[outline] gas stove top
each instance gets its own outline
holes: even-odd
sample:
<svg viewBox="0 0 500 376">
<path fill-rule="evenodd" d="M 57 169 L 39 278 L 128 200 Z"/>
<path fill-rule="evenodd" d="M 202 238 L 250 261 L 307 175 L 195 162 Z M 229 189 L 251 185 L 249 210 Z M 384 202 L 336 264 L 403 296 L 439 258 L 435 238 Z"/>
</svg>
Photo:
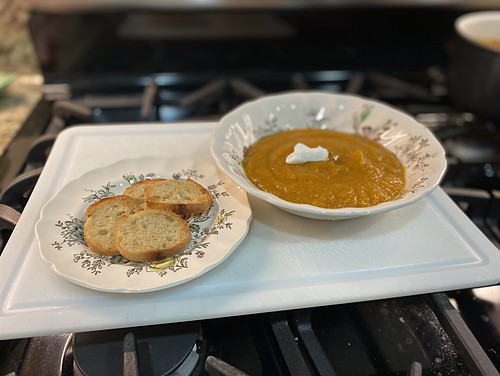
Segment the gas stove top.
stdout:
<svg viewBox="0 0 500 376">
<path fill-rule="evenodd" d="M 98 374 L 106 363 L 106 374 L 121 374 L 123 369 L 162 370 L 151 374 L 218 374 L 237 374 L 243 371 L 249 374 L 333 374 L 350 374 L 354 368 L 356 374 L 469 374 L 474 367 L 487 374 L 491 364 L 498 366 L 496 310 L 495 287 L 490 287 L 490 294 L 485 288 L 421 296 L 245 316 L 180 324 L 78 333 L 2 342 L 10 351 L 19 355 L 17 361 L 10 359 L 12 369 L 19 367 L 26 375 L 44 359 L 43 366 L 63 374 Z M 21 177 L 3 193 L 2 203 L 21 211 L 60 130 L 82 124 L 107 125 L 118 124 L 127 112 L 131 121 L 165 121 L 164 113 L 175 113 L 175 121 L 191 121 L 190 105 L 195 113 L 205 106 L 209 109 L 208 121 L 218 117 L 229 107 L 271 91 L 258 86 L 248 77 L 230 80 L 225 78 L 205 82 L 191 91 L 167 100 L 162 92 L 169 90 L 152 77 L 140 91 L 135 102 L 122 102 L 114 96 L 90 95 L 40 103 L 38 111 L 45 112 L 45 128 L 23 160 Z M 495 174 L 489 176 L 487 166 L 496 167 L 495 159 L 462 160 L 450 154 L 450 170 L 441 185 L 494 243 L 498 245 L 498 194 Z M 446 101 L 445 97 L 425 101 L 396 93 L 391 91 L 393 104 L 406 110 L 418 108 L 413 114 L 435 132 L 449 150 L 446 140 L 472 134 L 490 134 L 486 141 L 495 145 L 495 126 L 472 114 L 455 111 Z M 420 82 L 403 81 L 405 75 L 397 76 L 342 71 L 292 74 L 286 81 L 287 86 L 299 81 L 302 88 L 347 91 L 365 95 L 376 92 L 376 86 L 396 81 L 424 91 L 429 89 Z M 144 348 L 161 349 L 177 339 L 178 332 L 187 340 L 174 359 L 155 359 Z M 467 327 L 451 304 L 450 299 L 459 308 L 467 323 Z M 471 176 L 471 169 L 489 185 L 480 187 L 480 179 Z M 314 82 L 310 77 L 327 77 L 328 81 Z M 49 357 L 46 348 L 58 347 L 57 351 Z M 97 361 L 103 353 L 111 354 Z M 471 335 L 470 328 L 480 341 Z"/>
<path fill-rule="evenodd" d="M 500 246 L 500 126 L 454 105 L 448 97 L 445 57 L 454 19 L 462 10 L 417 8 L 411 11 L 401 8 L 323 11 L 314 10 L 301 14 L 291 10 L 266 13 L 264 21 L 274 23 L 265 38 L 250 35 L 227 38 L 213 33 L 202 40 L 197 37 L 172 39 L 172 29 L 165 30 L 165 20 L 201 21 L 192 14 L 137 12 L 53 15 L 41 12 L 32 14 L 31 27 L 45 77 L 44 96 L 1 159 L 8 167 L 1 176 L 0 219 L 3 241 L 2 250 L 22 213 L 61 130 L 82 125 L 102 126 L 125 123 L 214 121 L 242 102 L 268 94 L 292 90 L 318 90 L 356 94 L 382 100 L 411 114 L 433 131 L 446 148 L 449 168 L 441 186 L 494 245 Z M 444 375 L 495 374 L 500 367 L 500 295 L 498 286 L 397 298 L 132 328 L 62 334 L 0 341 L 0 373 L 63 375 L 122 374 L 195 375 Z M 263 20 L 261 12 L 254 10 L 250 21 Z M 426 17 L 427 27 L 422 28 L 421 17 Z M 149 28 L 131 28 L 149 23 Z M 394 36 L 394 26 L 402 32 Z"/>
<path fill-rule="evenodd" d="M 143 375 L 246 375 L 373 375 L 377 374 L 412 375 L 443 374 L 469 375 L 469 370 L 433 311 L 432 305 L 443 304 L 440 295 L 432 297 L 418 297 L 264 314 L 177 324 L 42 337 L 34 339 L 25 356 L 52 374 L 73 375 Z M 21 369 L 20 374 L 30 374 L 39 369 L 33 365 Z M 481 365 L 479 371 L 488 372 L 488 366 Z M 439 337 L 435 337 L 436 330 L 443 331 Z"/>
</svg>

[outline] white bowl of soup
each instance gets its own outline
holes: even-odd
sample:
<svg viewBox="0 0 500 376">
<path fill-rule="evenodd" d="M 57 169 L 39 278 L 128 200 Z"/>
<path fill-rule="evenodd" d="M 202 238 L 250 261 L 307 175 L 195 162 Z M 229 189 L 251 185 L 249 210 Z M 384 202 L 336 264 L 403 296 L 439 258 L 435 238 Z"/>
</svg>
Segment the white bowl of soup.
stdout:
<svg viewBox="0 0 500 376">
<path fill-rule="evenodd" d="M 219 168 L 232 180 L 250 194 L 290 213 L 311 219 L 334 220 L 351 218 L 384 212 L 409 205 L 423 198 L 438 186 L 446 169 L 445 150 L 431 132 L 409 115 L 386 104 L 359 96 L 318 92 L 290 92 L 265 97 L 245 103 L 224 116 L 216 126 L 211 138 L 211 152 Z"/>
</svg>

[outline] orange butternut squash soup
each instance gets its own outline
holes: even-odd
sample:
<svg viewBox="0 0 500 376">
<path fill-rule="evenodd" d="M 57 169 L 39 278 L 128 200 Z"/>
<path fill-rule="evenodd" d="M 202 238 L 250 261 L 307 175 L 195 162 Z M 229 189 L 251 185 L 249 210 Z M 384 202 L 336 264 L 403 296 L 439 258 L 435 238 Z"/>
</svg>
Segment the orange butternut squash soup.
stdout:
<svg viewBox="0 0 500 376">
<path fill-rule="evenodd" d="M 245 155 L 242 164 L 247 177 L 260 189 L 275 195 L 287 201 L 302 204 L 308 204 L 323 208 L 366 207 L 392 200 L 405 188 L 405 168 L 393 153 L 380 144 L 360 135 L 344 133 L 332 130 L 312 129 L 294 129 L 273 134 L 262 138 L 252 145 Z M 294 158 L 297 143 L 302 143 L 302 149 L 321 147 L 314 152 L 306 151 L 306 155 L 315 155 L 317 150 L 322 149 L 324 156 L 319 160 L 299 162 L 304 155 Z"/>
</svg>

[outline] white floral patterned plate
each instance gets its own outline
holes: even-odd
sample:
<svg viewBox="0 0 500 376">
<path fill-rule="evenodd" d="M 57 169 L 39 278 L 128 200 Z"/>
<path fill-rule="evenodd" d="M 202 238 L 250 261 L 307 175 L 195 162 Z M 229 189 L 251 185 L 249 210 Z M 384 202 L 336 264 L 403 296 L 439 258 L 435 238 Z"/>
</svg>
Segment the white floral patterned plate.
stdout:
<svg viewBox="0 0 500 376">
<path fill-rule="evenodd" d="M 66 185 L 42 209 L 41 216 L 36 225 L 36 232 L 41 256 L 54 272 L 75 283 L 96 290 L 127 293 L 147 292 L 174 286 L 191 280 L 207 272 L 225 260 L 239 244 L 247 233 L 252 214 L 247 200 L 246 193 L 224 176 L 219 176 L 215 166 L 206 162 L 187 159 L 164 159 L 156 157 L 124 160 L 112 165 L 90 171 Z M 181 179 L 191 178 L 206 187 L 212 195 L 213 205 L 207 213 L 188 221 L 192 235 L 191 244 L 182 255 L 160 262 L 131 262 L 120 256 L 101 256 L 91 251 L 86 245 L 83 239 L 83 226 L 86 218 L 84 214 L 88 206 L 102 198 L 119 194 L 136 181 L 158 177 Z"/>
<path fill-rule="evenodd" d="M 338 220 L 379 213 L 402 207 L 413 203 L 430 193 L 438 186 L 446 170 L 445 150 L 429 130 L 408 115 L 383 103 L 353 95 L 318 92 L 291 92 L 278 95 L 269 96 L 245 103 L 232 111 L 222 118 L 212 134 L 211 147 L 212 154 L 219 167 L 237 184 L 252 195 L 268 202 L 290 213 L 309 218 L 327 220 Z M 364 208 L 325 209 L 309 205 L 291 203 L 259 189 L 247 179 L 241 164 L 246 151 L 254 142 L 262 137 L 276 132 L 296 128 L 310 128 L 333 129 L 343 132 L 361 134 L 382 144 L 397 155 L 406 168 L 406 187 L 395 200 Z"/>
</svg>

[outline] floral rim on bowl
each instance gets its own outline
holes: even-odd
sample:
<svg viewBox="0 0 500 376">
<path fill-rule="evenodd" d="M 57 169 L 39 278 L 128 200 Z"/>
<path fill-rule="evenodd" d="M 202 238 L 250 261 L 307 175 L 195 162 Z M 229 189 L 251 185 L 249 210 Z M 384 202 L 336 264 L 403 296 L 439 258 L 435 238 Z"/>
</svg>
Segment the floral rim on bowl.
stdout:
<svg viewBox="0 0 500 376">
<path fill-rule="evenodd" d="M 398 110 L 380 102 L 352 95 L 311 92 L 299 92 L 265 97 L 242 105 L 221 119 L 212 137 L 212 153 L 220 168 L 232 179 L 250 193 L 293 213 L 313 218 L 330 219 L 363 215 L 389 210 L 409 204 L 421 198 L 438 186 L 446 168 L 445 151 L 429 130 L 409 116 Z M 248 148 L 257 140 L 269 134 L 297 128 L 333 129 L 344 132 L 360 134 L 380 143 L 396 154 L 406 169 L 406 187 L 395 200 L 364 208 L 323 209 L 307 205 L 290 203 L 266 192 L 261 191 L 248 180 L 242 166 L 242 161 Z"/>
</svg>

